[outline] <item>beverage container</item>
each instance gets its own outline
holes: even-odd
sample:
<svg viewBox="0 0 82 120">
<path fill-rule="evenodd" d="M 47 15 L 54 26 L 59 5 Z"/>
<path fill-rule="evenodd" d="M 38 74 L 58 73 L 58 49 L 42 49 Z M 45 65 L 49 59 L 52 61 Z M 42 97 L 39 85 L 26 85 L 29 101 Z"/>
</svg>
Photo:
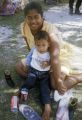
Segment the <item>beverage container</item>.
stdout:
<svg viewBox="0 0 82 120">
<path fill-rule="evenodd" d="M 5 70 L 5 72 L 4 73 L 7 84 L 11 87 L 15 87 L 15 83 L 13 81 L 9 70 Z"/>
<path fill-rule="evenodd" d="M 15 113 L 19 112 L 18 111 L 18 105 L 19 101 L 17 96 L 12 96 L 11 101 L 11 111 Z"/>
<path fill-rule="evenodd" d="M 69 109 L 69 119 L 72 120 L 73 119 L 74 113 L 77 107 L 78 101 L 78 99 L 76 98 L 70 98 L 68 109 Z"/>
<path fill-rule="evenodd" d="M 22 88 L 21 91 L 21 100 L 26 101 L 27 99 L 28 93 L 28 89 L 26 88 Z"/>
<path fill-rule="evenodd" d="M 70 98 L 69 105 L 69 109 L 76 109 L 77 108 L 77 104 L 78 100 L 77 98 Z"/>
</svg>

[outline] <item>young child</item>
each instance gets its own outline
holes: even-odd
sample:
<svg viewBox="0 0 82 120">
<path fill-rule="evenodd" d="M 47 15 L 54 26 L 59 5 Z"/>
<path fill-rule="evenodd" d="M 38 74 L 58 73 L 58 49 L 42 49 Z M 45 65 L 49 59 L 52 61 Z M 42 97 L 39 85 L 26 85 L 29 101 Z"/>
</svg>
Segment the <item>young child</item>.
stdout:
<svg viewBox="0 0 82 120">
<path fill-rule="evenodd" d="M 34 38 L 35 42 L 35 47 L 32 49 L 31 50 L 27 56 L 26 64 L 30 67 L 29 68 L 27 79 L 25 84 L 21 87 L 20 91 L 23 91 L 24 93 L 24 90 L 30 91 L 28 90 L 33 87 L 34 85 L 35 87 L 36 81 L 39 81 L 40 92 L 41 96 L 41 100 L 44 105 L 49 105 L 50 107 L 50 89 L 49 84 L 50 76 L 49 78 L 50 74 L 49 76 L 50 64 L 50 56 L 48 51 L 49 49 L 49 36 L 47 32 L 45 31 L 40 31 L 36 34 L 35 34 Z"/>
</svg>

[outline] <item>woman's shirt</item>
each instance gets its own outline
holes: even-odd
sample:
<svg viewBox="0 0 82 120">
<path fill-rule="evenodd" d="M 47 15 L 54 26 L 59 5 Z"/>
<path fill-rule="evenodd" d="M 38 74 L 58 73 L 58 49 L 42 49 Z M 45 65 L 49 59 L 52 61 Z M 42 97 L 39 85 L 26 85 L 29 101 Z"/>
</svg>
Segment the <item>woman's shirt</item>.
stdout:
<svg viewBox="0 0 82 120">
<path fill-rule="evenodd" d="M 42 29 L 40 30 L 45 30 L 47 32 L 51 35 L 54 35 L 54 38 L 56 36 L 58 38 L 57 41 L 60 46 L 60 57 L 61 65 L 69 67 L 70 63 L 70 59 L 72 54 L 72 45 L 71 45 L 66 42 L 62 40 L 61 35 L 59 30 L 58 32 L 58 30 L 55 26 L 55 25 L 48 22 L 44 20 Z M 34 36 L 33 36 L 29 27 L 26 21 L 25 21 L 21 24 L 21 28 L 22 36 L 25 37 L 26 37 L 26 42 L 29 50 L 30 49 L 33 47 L 34 47 L 35 42 L 34 41 Z"/>
<path fill-rule="evenodd" d="M 21 28 L 22 36 L 23 36 L 27 38 L 27 44 L 31 50 L 32 47 L 34 47 L 34 36 L 33 36 L 29 27 L 27 23 L 28 22 L 24 22 L 21 24 Z M 43 26 L 41 30 L 43 30 L 49 33 L 50 34 L 51 34 L 58 37 L 58 41 L 57 41 L 61 47 L 62 43 L 62 40 L 60 36 L 60 32 L 58 30 L 55 26 L 55 25 L 52 24 L 47 22 L 48 21 L 44 21 L 43 24 Z"/>
</svg>

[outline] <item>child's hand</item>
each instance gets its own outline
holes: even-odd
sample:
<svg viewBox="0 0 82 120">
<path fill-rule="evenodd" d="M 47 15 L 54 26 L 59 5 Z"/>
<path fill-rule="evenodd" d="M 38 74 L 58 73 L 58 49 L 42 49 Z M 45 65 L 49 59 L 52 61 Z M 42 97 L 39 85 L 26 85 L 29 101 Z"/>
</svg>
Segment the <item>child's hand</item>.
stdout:
<svg viewBox="0 0 82 120">
<path fill-rule="evenodd" d="M 48 61 L 44 61 L 43 63 L 42 61 L 41 67 L 44 68 L 48 67 L 49 66 L 49 62 Z"/>
</svg>

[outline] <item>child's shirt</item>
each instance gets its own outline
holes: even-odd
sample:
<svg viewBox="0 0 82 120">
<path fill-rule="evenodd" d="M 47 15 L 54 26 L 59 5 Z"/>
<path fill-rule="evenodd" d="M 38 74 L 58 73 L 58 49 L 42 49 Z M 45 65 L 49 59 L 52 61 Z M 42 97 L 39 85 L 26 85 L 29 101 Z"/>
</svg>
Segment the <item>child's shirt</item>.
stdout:
<svg viewBox="0 0 82 120">
<path fill-rule="evenodd" d="M 39 71 L 49 71 L 50 69 L 50 63 L 49 65 L 50 61 L 50 57 L 49 52 L 42 53 L 38 52 L 36 48 L 35 48 L 31 49 L 31 50 L 27 56 L 26 63 L 27 65 L 32 67 Z M 48 65 L 45 65 L 46 64 Z"/>
</svg>

